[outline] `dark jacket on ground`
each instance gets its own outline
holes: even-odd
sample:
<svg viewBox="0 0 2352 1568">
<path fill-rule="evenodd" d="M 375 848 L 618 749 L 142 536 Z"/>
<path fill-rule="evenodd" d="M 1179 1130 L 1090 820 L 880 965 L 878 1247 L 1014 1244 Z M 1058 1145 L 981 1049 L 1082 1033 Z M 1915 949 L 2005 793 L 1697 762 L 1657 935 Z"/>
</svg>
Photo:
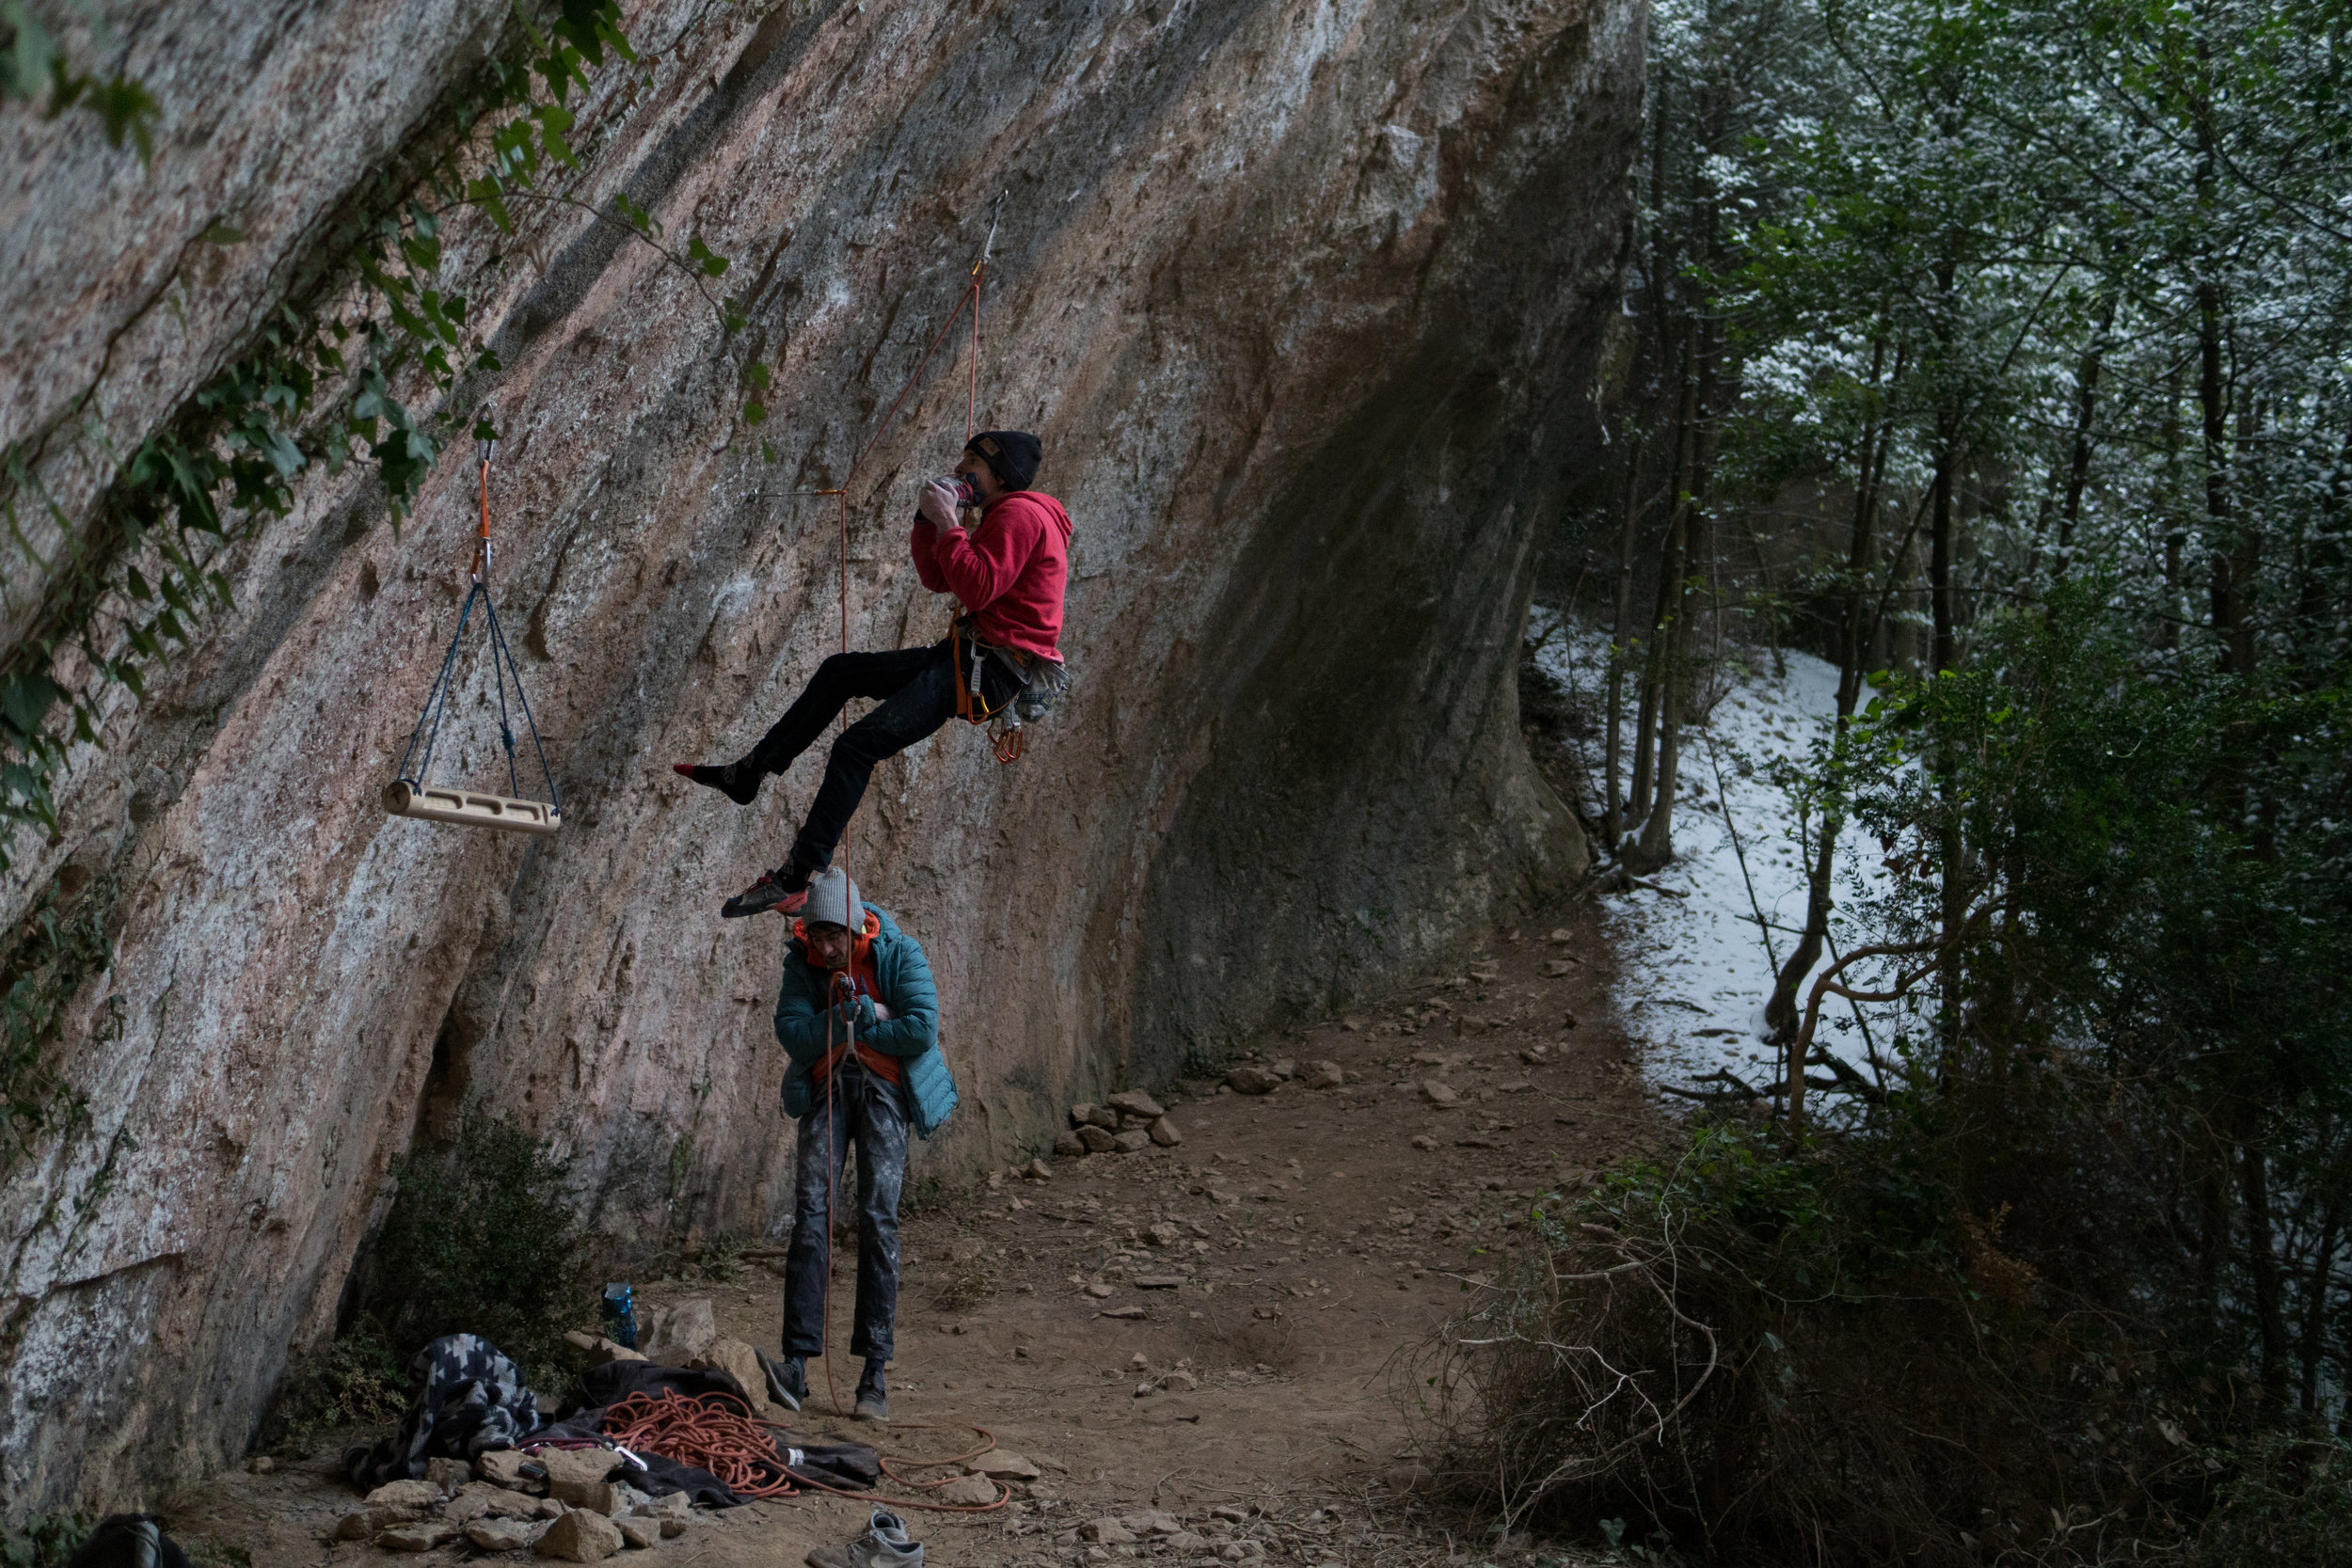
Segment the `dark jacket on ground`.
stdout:
<svg viewBox="0 0 2352 1568">
<path fill-rule="evenodd" d="M 900 1062 L 912 1121 L 918 1135 L 927 1139 L 958 1104 L 957 1089 L 937 1042 L 938 1003 L 936 990 L 921 944 L 899 929 L 886 911 L 867 903 L 880 927 L 871 942 L 877 987 L 892 1016 L 879 1021 L 868 999 L 827 1006 L 829 973 L 810 964 L 805 944 L 797 937 L 787 945 L 774 1022 L 776 1036 L 790 1058 L 783 1086 L 784 1109 L 796 1119 L 808 1115 L 817 1095 L 810 1072 L 827 1054 L 829 1017 L 833 1044 L 845 1043 L 853 1025 L 857 1041 Z"/>
</svg>

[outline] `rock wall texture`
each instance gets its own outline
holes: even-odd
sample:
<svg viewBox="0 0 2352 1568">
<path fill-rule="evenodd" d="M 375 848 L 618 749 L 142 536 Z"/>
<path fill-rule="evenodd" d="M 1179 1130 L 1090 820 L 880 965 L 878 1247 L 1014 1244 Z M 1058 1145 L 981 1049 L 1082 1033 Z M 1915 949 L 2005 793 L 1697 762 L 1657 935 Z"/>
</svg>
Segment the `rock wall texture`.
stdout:
<svg viewBox="0 0 2352 1568">
<path fill-rule="evenodd" d="M 237 598 L 75 757 L 55 843 L 20 842 L 3 914 L 58 880 L 119 877 L 115 961 L 75 999 L 56 1051 L 89 1115 L 0 1178 L 0 1488 L 11 1511 L 135 1499 L 233 1459 L 248 1442 L 290 1352 L 326 1337 L 395 1156 L 476 1103 L 515 1113 L 576 1156 L 583 1210 L 622 1251 L 700 1228 L 770 1232 L 787 1215 L 791 1132 L 774 1108 L 782 1057 L 768 1026 L 784 923 L 720 923 L 718 900 L 779 857 L 817 777 L 813 756 L 745 811 L 672 778 L 667 763 L 746 749 L 841 636 L 834 503 L 794 494 L 837 482 L 954 303 L 1005 192 L 983 320 L 978 420 L 1041 432 L 1048 489 L 1077 521 L 1066 636 L 1077 692 L 1011 768 L 958 725 L 879 770 L 849 847 L 853 870 L 930 947 L 965 1109 L 920 1158 L 946 1173 L 1034 1148 L 1071 1097 L 1143 1083 L 1459 942 L 1467 923 L 1581 871 L 1582 841 L 1524 758 L 1513 679 L 1536 532 L 1583 452 L 1625 224 L 1644 9 L 1632 0 L 1072 0 L 1014 8 L 638 0 L 627 19 L 645 63 L 598 75 L 572 192 L 597 205 L 622 191 L 730 257 L 751 327 L 730 341 L 687 279 L 617 228 L 543 202 L 512 242 L 459 221 L 448 253 L 500 355 L 499 593 L 569 809 L 556 838 L 528 841 L 385 817 L 378 804 L 456 617 L 473 483 L 469 443 L 447 452 L 415 515 L 395 531 L 373 479 L 318 474 L 226 558 Z M 355 186 L 430 127 L 446 85 L 501 44 L 503 3 L 157 4 L 121 10 L 112 49 L 164 103 L 154 168 L 107 150 L 87 116 L 6 121 L 26 153 L 0 203 L 0 440 L 21 442 L 72 518 L 109 476 L 107 451 L 133 443 L 237 349 Z M 864 648 L 934 640 L 946 621 L 903 552 L 914 490 L 961 446 L 970 349 L 958 336 L 850 486 L 848 636 Z M 463 767 L 489 783 L 492 731 L 479 671 L 463 690 Z M 768 423 L 751 435 L 736 417 L 745 356 L 774 367 Z M 29 558 L 9 568 L 11 629 L 45 581 Z"/>
</svg>

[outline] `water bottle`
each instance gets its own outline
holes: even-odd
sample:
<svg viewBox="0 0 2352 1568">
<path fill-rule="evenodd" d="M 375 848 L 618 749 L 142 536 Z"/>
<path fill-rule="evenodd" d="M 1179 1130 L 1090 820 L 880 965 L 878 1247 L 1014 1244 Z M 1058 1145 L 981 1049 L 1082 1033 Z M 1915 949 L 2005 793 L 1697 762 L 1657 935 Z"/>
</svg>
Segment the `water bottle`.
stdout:
<svg viewBox="0 0 2352 1568">
<path fill-rule="evenodd" d="M 634 1350 L 637 1346 L 638 1326 L 633 1303 L 633 1291 L 628 1282 L 610 1282 L 603 1288 L 602 1306 L 608 1338 L 624 1348 Z"/>
</svg>

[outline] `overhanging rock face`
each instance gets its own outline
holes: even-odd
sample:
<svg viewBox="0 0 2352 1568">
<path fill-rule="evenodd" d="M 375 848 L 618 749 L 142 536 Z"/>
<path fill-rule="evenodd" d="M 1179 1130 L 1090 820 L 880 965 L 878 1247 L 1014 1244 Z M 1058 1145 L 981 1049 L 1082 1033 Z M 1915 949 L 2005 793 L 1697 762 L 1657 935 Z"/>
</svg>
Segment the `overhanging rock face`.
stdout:
<svg viewBox="0 0 2352 1568">
<path fill-rule="evenodd" d="M 782 856 L 822 757 L 810 757 L 742 811 L 670 775 L 671 760 L 739 755 L 778 713 L 841 634 L 834 503 L 793 494 L 837 483 L 961 292 L 1004 192 L 983 324 L 978 422 L 1040 432 L 1047 489 L 1076 519 L 1066 634 L 1077 689 L 1011 768 L 961 724 L 878 770 L 847 850 L 860 882 L 930 947 L 965 1108 L 921 1157 L 944 1171 L 1029 1149 L 1069 1099 L 1142 1082 L 1440 951 L 1489 909 L 1525 900 L 1582 869 L 1581 837 L 1520 750 L 1513 682 L 1534 539 L 1591 435 L 1596 351 L 1613 301 L 1640 85 L 1638 4 L 1151 4 L 1010 8 L 633 6 L 627 24 L 649 63 L 600 77 L 579 136 L 583 200 L 623 192 L 726 256 L 751 325 L 730 341 L 690 282 L 617 228 L 543 205 L 514 242 L 454 224 L 449 262 L 501 354 L 498 592 L 565 799 L 562 831 L 540 838 L 387 816 L 380 799 L 455 619 L 473 492 L 470 442 L 454 444 L 397 534 L 366 475 L 317 476 L 230 557 L 236 597 L 73 764 L 55 844 L 20 843 L 5 913 L 56 884 L 119 885 L 114 964 L 72 1000 L 57 1048 L 89 1119 L 15 1162 L 0 1190 L 0 1486 L 14 1510 L 137 1499 L 240 1453 L 293 1347 L 323 1338 L 393 1156 L 476 1103 L 516 1114 L 574 1153 L 583 1212 L 624 1249 L 699 1227 L 766 1232 L 786 1215 L 791 1133 L 775 1109 L 782 1057 L 769 1028 L 784 922 L 720 923 L 717 902 Z M 178 335 L 145 355 L 190 387 L 224 359 L 310 231 L 242 222 L 236 200 L 326 212 L 358 177 L 329 161 L 246 168 L 294 109 L 206 84 L 201 26 L 240 26 L 227 7 L 180 22 L 154 176 L 116 178 L 143 245 L 178 246 L 236 285 L 182 276 Z M 959 333 L 851 485 L 848 635 L 861 648 L 934 640 L 946 621 L 903 550 L 915 489 L 962 444 L 970 347 Z M 71 287 L 72 234 L 5 256 L 0 295 L 50 300 L 60 337 L 120 332 L 120 299 Z M 395 92 L 319 93 L 300 107 L 352 145 L 398 146 L 432 121 L 409 79 Z M 80 198 L 42 182 L 98 158 L 97 130 L 57 121 L 9 222 L 83 221 Z M 450 10 L 407 56 L 454 76 L 489 43 L 482 8 Z M 59 355 L 53 369 L 131 425 L 159 418 L 103 356 Z M 506 793 L 480 680 L 451 720 L 469 726 L 453 783 Z M 321 64 L 389 8 L 345 3 L 275 43 Z M 739 420 L 746 357 L 773 369 L 764 426 Z M 216 265 L 191 238 L 217 218 L 251 236 Z M 201 129 L 173 117 L 196 103 L 234 119 Z"/>
</svg>

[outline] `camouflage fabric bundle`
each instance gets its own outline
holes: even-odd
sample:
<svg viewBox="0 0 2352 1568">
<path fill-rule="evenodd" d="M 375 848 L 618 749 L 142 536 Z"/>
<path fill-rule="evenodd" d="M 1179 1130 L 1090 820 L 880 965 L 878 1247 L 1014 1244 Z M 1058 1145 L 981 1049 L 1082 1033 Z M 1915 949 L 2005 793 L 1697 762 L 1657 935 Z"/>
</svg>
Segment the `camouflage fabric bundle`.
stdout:
<svg viewBox="0 0 2352 1568">
<path fill-rule="evenodd" d="M 427 1458 L 474 1459 L 485 1450 L 516 1448 L 544 1423 L 519 1368 L 482 1337 L 461 1333 L 436 1339 L 419 1351 L 410 1363 L 410 1407 L 395 1436 L 372 1447 L 354 1447 L 344 1454 L 344 1466 L 351 1479 L 364 1490 L 396 1480 L 422 1478 Z"/>
</svg>

